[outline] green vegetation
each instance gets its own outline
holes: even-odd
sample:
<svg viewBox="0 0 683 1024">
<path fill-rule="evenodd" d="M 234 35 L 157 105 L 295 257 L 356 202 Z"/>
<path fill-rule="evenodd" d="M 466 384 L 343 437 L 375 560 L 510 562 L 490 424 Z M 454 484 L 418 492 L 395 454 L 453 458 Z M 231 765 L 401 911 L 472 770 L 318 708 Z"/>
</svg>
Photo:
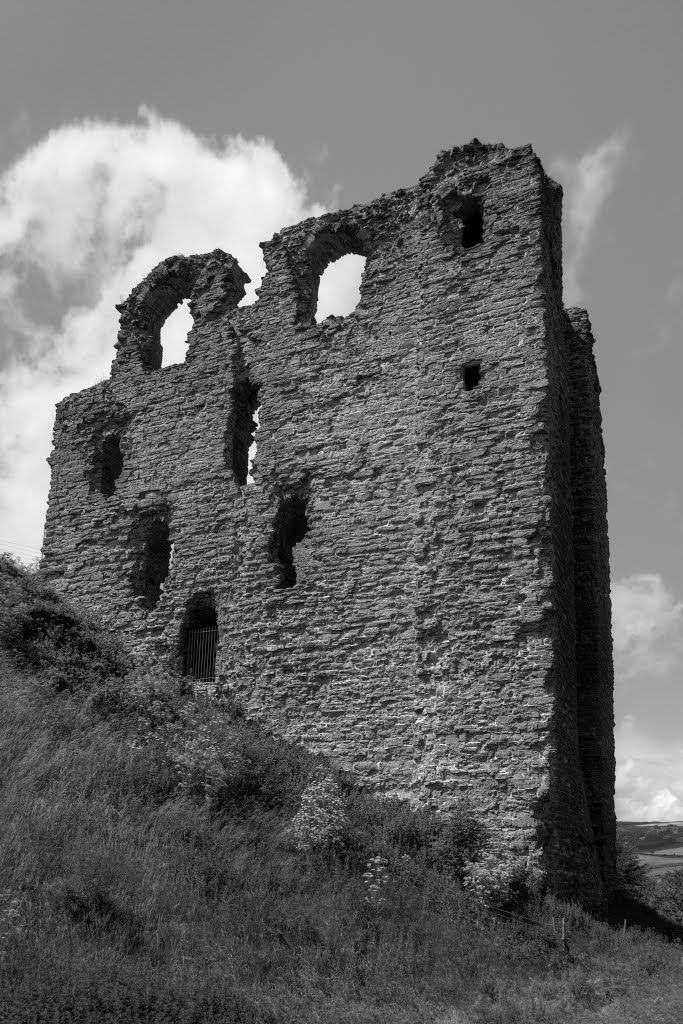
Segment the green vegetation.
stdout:
<svg viewBox="0 0 683 1024">
<path fill-rule="evenodd" d="M 410 809 L 400 801 L 373 798 L 304 748 L 278 741 L 243 718 L 228 697 L 215 700 L 183 694 L 181 680 L 133 667 L 112 638 L 49 591 L 39 578 L 4 561 L 0 571 L 0 1020 L 30 1022 L 251 1022 L 255 1024 L 395 1024 L 512 1024 L 530 1021 L 678 1021 L 682 1004 L 680 946 L 632 927 L 623 932 L 545 894 L 541 875 L 525 873 L 491 849 L 485 829 L 466 804 L 450 818 Z"/>
<path fill-rule="evenodd" d="M 677 869 L 662 873 L 652 873 L 639 857 L 637 846 L 629 840 L 622 837 L 617 841 L 617 865 L 621 894 L 638 901 L 657 913 L 667 921 L 683 927 L 683 870 Z"/>
<path fill-rule="evenodd" d="M 664 916 L 683 925 L 683 870 L 679 869 L 663 875 L 654 880 L 651 892 L 651 898 L 658 911 Z"/>
</svg>

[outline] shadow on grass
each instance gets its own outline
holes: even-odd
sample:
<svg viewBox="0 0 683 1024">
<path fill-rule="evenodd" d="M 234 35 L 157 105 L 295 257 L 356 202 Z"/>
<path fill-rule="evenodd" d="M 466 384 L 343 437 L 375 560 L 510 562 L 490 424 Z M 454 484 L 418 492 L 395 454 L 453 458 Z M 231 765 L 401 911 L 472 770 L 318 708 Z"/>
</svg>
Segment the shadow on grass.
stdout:
<svg viewBox="0 0 683 1024">
<path fill-rule="evenodd" d="M 671 941 L 683 940 L 683 926 L 663 916 L 651 907 L 633 897 L 617 892 L 613 897 L 608 906 L 605 920 L 613 927 L 622 927 L 625 920 L 628 928 L 635 926 L 643 930 L 650 930 Z"/>
</svg>

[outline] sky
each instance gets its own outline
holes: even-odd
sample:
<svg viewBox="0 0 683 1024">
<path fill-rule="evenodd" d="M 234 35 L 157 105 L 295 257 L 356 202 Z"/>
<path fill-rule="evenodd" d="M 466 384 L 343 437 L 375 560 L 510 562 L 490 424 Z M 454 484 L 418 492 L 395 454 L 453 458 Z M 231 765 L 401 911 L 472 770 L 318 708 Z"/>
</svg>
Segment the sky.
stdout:
<svg viewBox="0 0 683 1024">
<path fill-rule="evenodd" d="M 41 546 L 55 402 L 108 376 L 117 329 L 115 305 L 160 260 L 174 253 L 206 252 L 219 246 L 234 255 L 253 280 L 249 302 L 264 270 L 258 244 L 284 225 L 415 183 L 441 149 L 471 140 L 533 146 L 548 172 L 564 186 L 564 303 L 587 307 L 593 324 L 604 418 L 612 575 L 618 818 L 683 821 L 683 484 L 679 467 L 683 414 L 679 380 L 683 382 L 683 59 L 683 4 L 678 0 L 403 0 L 248 0 L 192 0 L 4 0 L 0 52 L 0 547 L 30 561 Z M 343 311 L 354 299 L 353 267 L 338 266 L 322 311 Z M 167 359 L 181 351 L 189 315 L 181 309 L 167 322 L 163 337 Z"/>
</svg>

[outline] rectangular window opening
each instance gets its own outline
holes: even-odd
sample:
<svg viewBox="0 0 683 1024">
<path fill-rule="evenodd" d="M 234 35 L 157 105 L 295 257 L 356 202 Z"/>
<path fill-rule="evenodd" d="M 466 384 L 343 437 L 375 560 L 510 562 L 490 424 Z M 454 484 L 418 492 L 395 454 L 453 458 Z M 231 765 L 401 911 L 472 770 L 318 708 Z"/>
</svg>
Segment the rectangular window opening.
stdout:
<svg viewBox="0 0 683 1024">
<path fill-rule="evenodd" d="M 465 202 L 462 214 L 462 246 L 466 249 L 472 248 L 480 244 L 483 240 L 484 227 L 482 210 L 479 199 L 473 198 Z"/>
<path fill-rule="evenodd" d="M 477 362 L 466 364 L 463 368 L 463 378 L 464 386 L 466 391 L 471 391 L 480 384 L 481 376 L 481 364 Z"/>
</svg>

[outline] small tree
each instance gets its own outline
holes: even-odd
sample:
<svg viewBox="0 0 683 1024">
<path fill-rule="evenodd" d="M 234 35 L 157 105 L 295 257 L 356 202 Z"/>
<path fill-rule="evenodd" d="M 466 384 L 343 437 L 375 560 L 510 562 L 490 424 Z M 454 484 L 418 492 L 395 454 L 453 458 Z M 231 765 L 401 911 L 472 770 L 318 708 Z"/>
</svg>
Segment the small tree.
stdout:
<svg viewBox="0 0 683 1024">
<path fill-rule="evenodd" d="M 663 874 L 658 878 L 653 888 L 654 902 L 657 910 L 665 916 L 678 923 L 683 924 L 683 868 Z"/>
<path fill-rule="evenodd" d="M 617 886 L 623 894 L 635 899 L 642 899 L 648 895 L 650 889 L 647 868 L 640 860 L 634 846 L 620 839 L 617 843 Z"/>
</svg>

